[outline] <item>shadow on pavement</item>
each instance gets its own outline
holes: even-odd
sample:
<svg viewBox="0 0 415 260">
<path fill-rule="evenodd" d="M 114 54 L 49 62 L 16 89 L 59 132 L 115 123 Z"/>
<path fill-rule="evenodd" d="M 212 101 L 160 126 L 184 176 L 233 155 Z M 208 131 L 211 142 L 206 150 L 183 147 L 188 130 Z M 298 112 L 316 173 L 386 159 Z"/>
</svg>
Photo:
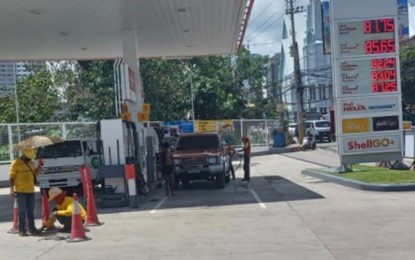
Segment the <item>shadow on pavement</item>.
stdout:
<svg viewBox="0 0 415 260">
<path fill-rule="evenodd" d="M 188 185 L 182 186 L 176 192 L 177 195 L 162 205 L 161 209 L 185 208 L 192 207 L 209 207 L 233 205 L 252 204 L 258 203 L 251 191 L 252 190 L 258 195 L 262 202 L 266 203 L 316 199 L 325 198 L 319 194 L 305 188 L 279 176 L 269 176 L 267 177 L 252 177 L 249 185 L 249 189 L 242 187 L 236 186 L 240 180 L 232 181 L 227 185 L 225 189 L 216 189 L 215 183 L 211 182 L 193 182 Z"/>
<path fill-rule="evenodd" d="M 224 189 L 217 189 L 215 182 L 201 181 L 192 182 L 187 185 L 182 185 L 175 192 L 177 196 L 171 197 L 162 204 L 160 209 L 173 209 L 203 207 L 211 207 L 253 204 L 258 203 L 254 195 L 255 192 L 263 203 L 271 203 L 318 199 L 323 199 L 324 197 L 316 193 L 280 176 L 268 176 L 264 177 L 252 177 L 248 189 L 237 186 L 241 179 L 233 180 L 227 184 Z M 140 208 L 121 207 L 113 208 L 97 208 L 98 215 L 122 212 L 145 211 L 152 211 L 160 201 L 165 197 L 164 185 L 159 189 L 155 189 L 151 195 L 141 202 Z M 13 222 L 13 199 L 8 195 L 0 195 L 0 222 Z M 41 202 L 40 193 L 36 193 L 35 212 L 36 223 L 40 223 L 41 215 Z M 80 202 L 86 208 L 85 198 L 81 198 Z"/>
</svg>

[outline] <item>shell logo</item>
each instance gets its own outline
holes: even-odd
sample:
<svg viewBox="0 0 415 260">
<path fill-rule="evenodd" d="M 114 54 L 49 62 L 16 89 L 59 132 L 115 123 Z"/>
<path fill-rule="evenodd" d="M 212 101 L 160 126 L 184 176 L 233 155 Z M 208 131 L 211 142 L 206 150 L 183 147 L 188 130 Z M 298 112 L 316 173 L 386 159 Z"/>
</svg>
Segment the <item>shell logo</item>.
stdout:
<svg viewBox="0 0 415 260">
<path fill-rule="evenodd" d="M 380 148 L 392 146 L 394 143 L 394 141 L 390 139 L 386 138 L 382 138 L 384 139 L 371 139 L 364 141 L 366 142 L 350 141 L 348 143 L 348 150 L 364 150 L 376 148 Z"/>
</svg>

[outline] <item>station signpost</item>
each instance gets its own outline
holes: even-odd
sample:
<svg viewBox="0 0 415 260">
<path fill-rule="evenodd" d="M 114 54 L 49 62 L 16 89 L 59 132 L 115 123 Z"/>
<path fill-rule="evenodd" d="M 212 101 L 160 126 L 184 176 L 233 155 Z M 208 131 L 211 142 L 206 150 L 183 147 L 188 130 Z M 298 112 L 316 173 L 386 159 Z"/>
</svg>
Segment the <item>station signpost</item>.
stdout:
<svg viewBox="0 0 415 260">
<path fill-rule="evenodd" d="M 332 33 L 332 46 L 333 70 L 338 151 L 342 165 L 364 162 L 397 161 L 401 160 L 403 156 L 403 141 L 401 97 L 397 11 L 397 1 L 385 0 L 331 0 Z"/>
</svg>

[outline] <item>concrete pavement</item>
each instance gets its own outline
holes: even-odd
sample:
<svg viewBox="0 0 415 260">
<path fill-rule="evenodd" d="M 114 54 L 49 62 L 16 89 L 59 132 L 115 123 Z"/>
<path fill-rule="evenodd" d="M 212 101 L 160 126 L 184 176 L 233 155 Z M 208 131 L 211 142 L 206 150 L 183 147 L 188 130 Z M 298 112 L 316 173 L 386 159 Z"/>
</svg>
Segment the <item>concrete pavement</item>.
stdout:
<svg viewBox="0 0 415 260">
<path fill-rule="evenodd" d="M 358 190 L 302 175 L 301 170 L 308 168 L 314 168 L 338 166 L 338 158 L 336 154 L 327 150 L 318 149 L 314 151 L 267 155 L 252 158 L 252 180 L 248 191 L 240 188 L 235 192 L 232 182 L 222 190 L 215 189 L 214 184 L 204 183 L 194 183 L 183 189 L 177 190 L 177 197 L 164 197 L 164 190 L 156 190 L 140 209 L 121 208 L 117 209 L 98 209 L 100 221 L 106 222 L 103 226 L 91 227 L 87 235 L 93 240 L 72 244 L 62 241 L 42 240 L 38 237 L 23 238 L 5 233 L 11 226 L 11 200 L 6 194 L 8 189 L 1 189 L 0 200 L 1 209 L 0 218 L 0 251 L 3 259 L 314 259 L 318 260 L 333 259 L 415 259 L 415 232 L 414 221 L 415 211 L 413 204 L 415 192 L 396 192 L 382 193 Z M 240 178 L 243 174 L 240 168 L 236 174 Z M 38 222 L 41 212 L 37 212 Z"/>
</svg>

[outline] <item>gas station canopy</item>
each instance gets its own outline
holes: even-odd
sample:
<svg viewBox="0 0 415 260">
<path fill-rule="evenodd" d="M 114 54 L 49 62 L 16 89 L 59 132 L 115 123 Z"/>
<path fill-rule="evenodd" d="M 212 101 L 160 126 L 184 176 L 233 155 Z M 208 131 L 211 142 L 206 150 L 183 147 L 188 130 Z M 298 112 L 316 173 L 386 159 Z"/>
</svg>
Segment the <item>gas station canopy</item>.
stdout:
<svg viewBox="0 0 415 260">
<path fill-rule="evenodd" d="M 134 32 L 137 36 L 137 52 L 139 57 L 164 57 L 169 58 L 191 56 L 231 54 L 236 51 L 242 41 L 254 0 L 0 0 L 0 60 L 49 60 L 114 59 L 123 57 L 123 32 Z"/>
</svg>

